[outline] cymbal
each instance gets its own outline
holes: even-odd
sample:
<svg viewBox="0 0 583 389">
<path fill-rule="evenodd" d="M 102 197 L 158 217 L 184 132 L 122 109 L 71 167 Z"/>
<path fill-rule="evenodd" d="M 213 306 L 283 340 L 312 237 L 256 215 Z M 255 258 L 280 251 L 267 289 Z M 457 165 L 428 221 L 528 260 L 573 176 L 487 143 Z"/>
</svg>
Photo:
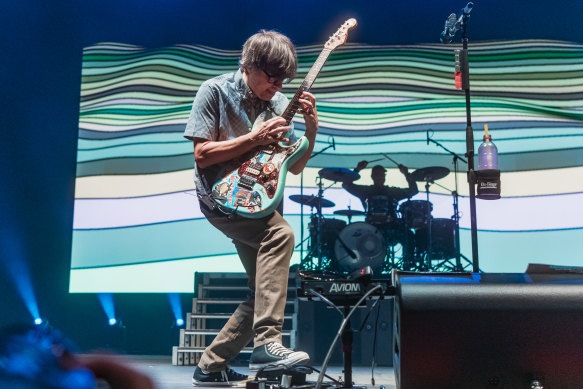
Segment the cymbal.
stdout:
<svg viewBox="0 0 583 389">
<path fill-rule="evenodd" d="M 312 207 L 320 207 L 324 208 L 328 207 L 332 207 L 336 204 L 329 200 L 312 195 L 290 195 L 289 198 L 293 201 L 305 205 Z"/>
<path fill-rule="evenodd" d="M 352 170 L 344 168 L 323 168 L 317 173 L 322 177 L 329 180 L 337 182 L 350 182 L 358 180 L 360 178 L 360 174 Z"/>
<path fill-rule="evenodd" d="M 415 181 L 426 181 L 431 182 L 442 178 L 448 175 L 450 171 L 448 168 L 444 167 L 435 166 L 433 167 L 427 167 L 418 169 L 414 171 L 411 175 Z"/>
<path fill-rule="evenodd" d="M 332 213 L 336 214 L 350 217 L 359 215 L 363 215 L 367 214 L 363 211 L 348 209 L 344 210 L 337 210 Z"/>
</svg>

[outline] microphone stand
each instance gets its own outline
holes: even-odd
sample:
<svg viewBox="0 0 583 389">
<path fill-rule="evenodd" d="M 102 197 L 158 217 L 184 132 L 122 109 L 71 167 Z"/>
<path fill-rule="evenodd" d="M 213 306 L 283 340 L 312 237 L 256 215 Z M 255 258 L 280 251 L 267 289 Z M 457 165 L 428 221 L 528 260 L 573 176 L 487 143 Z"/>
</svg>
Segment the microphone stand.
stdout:
<svg viewBox="0 0 583 389">
<path fill-rule="evenodd" d="M 465 92 L 466 104 L 466 116 L 467 120 L 466 133 L 466 155 L 468 167 L 468 177 L 470 200 L 471 231 L 472 247 L 472 256 L 473 272 L 478 273 L 479 271 L 478 247 L 477 226 L 476 201 L 476 177 L 474 167 L 474 154 L 475 156 L 473 130 L 471 123 L 470 92 L 469 72 L 468 49 L 468 45 L 467 26 L 469 18 L 468 14 L 464 13 L 462 19 L 462 48 L 460 56 L 462 67 L 461 71 L 462 81 L 462 88 Z"/>
<path fill-rule="evenodd" d="M 476 203 L 476 174 L 474 168 L 474 142 L 473 131 L 471 123 L 470 84 L 469 79 L 468 44 L 467 28 L 470 10 L 467 5 L 462 11 L 462 15 L 460 19 L 460 24 L 462 32 L 462 49 L 457 51 L 456 56 L 459 56 L 459 61 L 461 80 L 461 86 L 465 93 L 466 111 L 466 154 L 468 169 L 467 176 L 469 187 L 471 226 L 472 254 L 473 272 L 479 273 L 478 245 L 477 230 Z M 467 4 L 472 6 L 472 2 Z"/>
<path fill-rule="evenodd" d="M 453 197 L 453 205 L 455 226 L 454 233 L 454 247 L 456 255 L 456 263 L 453 271 L 463 271 L 463 267 L 461 264 L 461 253 L 459 231 L 459 222 L 460 218 L 459 213 L 458 190 L 458 180 L 457 176 L 458 168 L 458 160 L 463 162 L 467 164 L 467 161 L 462 158 L 457 154 L 444 146 L 440 143 L 427 136 L 427 141 L 433 143 L 444 150 L 448 153 L 453 157 L 454 174 L 455 182 L 455 190 L 451 192 Z M 450 189 L 444 188 L 448 191 Z M 444 187 L 438 184 L 438 186 Z"/>
</svg>

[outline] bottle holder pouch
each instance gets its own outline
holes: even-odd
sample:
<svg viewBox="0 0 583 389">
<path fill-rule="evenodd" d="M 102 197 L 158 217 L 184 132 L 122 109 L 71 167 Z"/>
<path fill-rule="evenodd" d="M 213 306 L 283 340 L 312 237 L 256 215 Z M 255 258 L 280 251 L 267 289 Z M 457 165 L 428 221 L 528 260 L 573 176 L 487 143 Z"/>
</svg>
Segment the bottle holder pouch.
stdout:
<svg viewBox="0 0 583 389">
<path fill-rule="evenodd" d="M 490 169 L 482 170 L 476 171 L 477 195 L 476 197 L 480 199 L 491 200 L 495 200 L 500 198 L 501 188 L 500 174 L 500 170 Z"/>
</svg>

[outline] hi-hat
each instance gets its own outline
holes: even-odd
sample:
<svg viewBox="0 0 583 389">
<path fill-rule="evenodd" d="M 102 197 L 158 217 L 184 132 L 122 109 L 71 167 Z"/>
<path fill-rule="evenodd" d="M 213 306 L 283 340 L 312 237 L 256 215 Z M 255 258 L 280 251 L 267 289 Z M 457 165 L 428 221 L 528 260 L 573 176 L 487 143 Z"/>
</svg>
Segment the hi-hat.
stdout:
<svg viewBox="0 0 583 389">
<path fill-rule="evenodd" d="M 352 182 L 357 180 L 360 178 L 360 174 L 352 170 L 344 168 L 322 168 L 318 173 L 321 177 L 333 181 L 338 182 Z"/>
<path fill-rule="evenodd" d="M 350 218 L 354 216 L 363 215 L 367 214 L 364 211 L 348 209 L 344 209 L 346 210 L 337 210 L 332 213 L 339 215 L 347 216 Z"/>
<path fill-rule="evenodd" d="M 427 167 L 418 169 L 411 173 L 411 177 L 416 181 L 424 181 L 431 182 L 442 178 L 448 175 L 450 171 L 448 168 L 444 167 L 435 166 L 433 167 Z"/>
<path fill-rule="evenodd" d="M 290 195 L 289 198 L 293 201 L 307 206 L 321 208 L 332 207 L 336 204 L 331 201 L 317 196 L 311 195 Z"/>
</svg>

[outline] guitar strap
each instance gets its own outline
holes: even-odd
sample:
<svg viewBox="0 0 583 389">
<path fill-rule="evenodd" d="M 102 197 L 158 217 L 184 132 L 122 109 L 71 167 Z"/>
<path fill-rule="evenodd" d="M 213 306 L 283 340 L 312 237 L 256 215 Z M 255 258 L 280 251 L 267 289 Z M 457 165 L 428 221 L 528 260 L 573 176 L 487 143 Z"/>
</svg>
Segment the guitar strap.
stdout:
<svg viewBox="0 0 583 389">
<path fill-rule="evenodd" d="M 217 202 L 212 200 L 210 196 L 198 193 L 197 192 L 197 196 L 199 200 L 199 204 L 203 207 L 209 212 L 219 216 L 223 216 L 230 220 L 234 219 L 239 216 L 235 212 L 235 211 L 221 206 Z"/>
</svg>

